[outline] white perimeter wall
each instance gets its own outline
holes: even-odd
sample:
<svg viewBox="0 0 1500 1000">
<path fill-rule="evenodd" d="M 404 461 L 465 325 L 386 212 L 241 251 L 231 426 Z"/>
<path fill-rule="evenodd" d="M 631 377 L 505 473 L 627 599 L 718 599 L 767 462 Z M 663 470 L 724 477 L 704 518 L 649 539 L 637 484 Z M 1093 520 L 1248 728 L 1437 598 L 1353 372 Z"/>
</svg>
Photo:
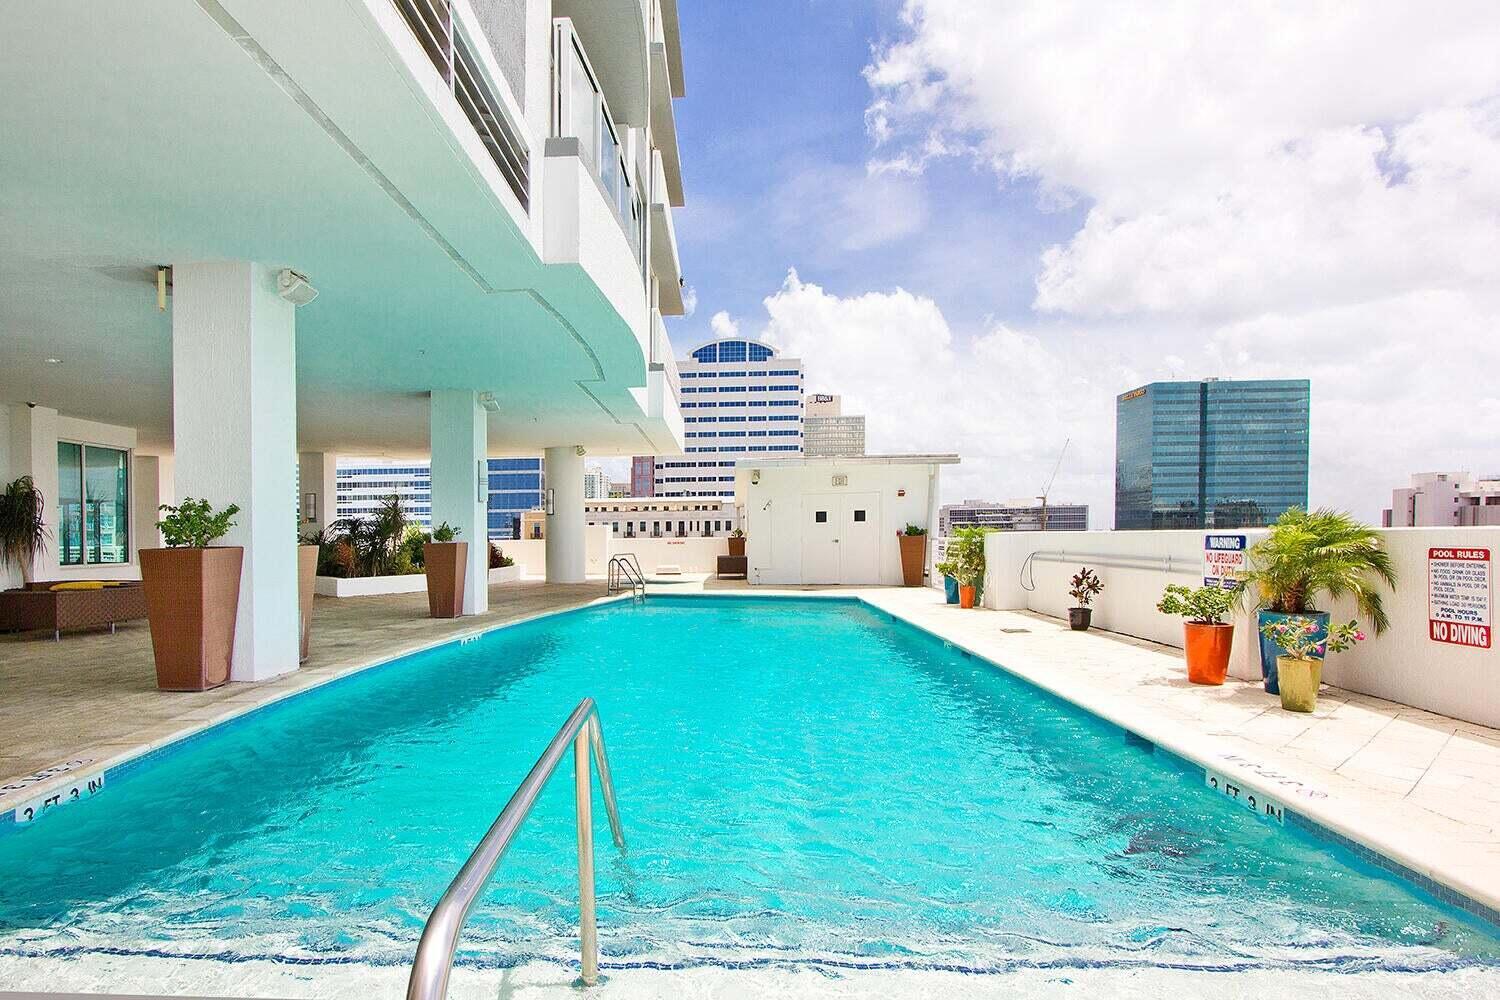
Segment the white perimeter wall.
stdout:
<svg viewBox="0 0 1500 1000">
<path fill-rule="evenodd" d="M 1073 602 L 1067 594 L 1067 580 L 1081 565 L 1096 570 L 1106 588 L 1094 603 L 1095 626 L 1180 647 L 1183 643 L 1180 621 L 1157 613 L 1155 605 L 1167 583 L 1202 584 L 1203 531 L 1088 532 L 1081 533 L 999 532 L 987 536 L 984 606 L 999 609 L 1027 609 L 1061 619 Z M 1400 528 L 1381 531 L 1400 575 L 1397 593 L 1384 597 L 1392 628 L 1349 652 L 1328 657 L 1323 674 L 1326 683 L 1492 727 L 1500 727 L 1500 646 L 1483 650 L 1435 642 L 1428 637 L 1427 553 L 1431 547 L 1490 548 L 1493 558 L 1500 555 L 1500 528 Z M 1247 615 L 1239 614 L 1230 673 L 1245 680 L 1260 678 L 1257 638 Z M 1351 602 L 1341 601 L 1325 607 L 1337 620 L 1357 617 Z M 1219 533 L 1246 534 L 1251 545 L 1267 534 L 1263 528 Z M 1028 554 L 1065 552 L 1060 561 L 1043 554 L 1026 565 Z M 1141 564 L 1129 567 L 1107 565 L 1111 559 Z M 1492 616 L 1496 604 L 1492 577 Z"/>
<path fill-rule="evenodd" d="M 937 464 L 817 464 L 759 468 L 760 483 L 751 485 L 749 469 L 741 468 L 736 471 L 736 498 L 744 503 L 742 526 L 746 532 L 750 582 L 756 584 L 799 584 L 803 582 L 803 497 L 808 494 L 878 493 L 880 500 L 876 529 L 879 540 L 879 585 L 901 585 L 903 580 L 896 532 L 910 522 L 929 529 L 936 524 Z M 847 476 L 847 484 L 836 487 L 832 485 L 834 475 Z M 933 560 L 929 545 L 928 562 Z"/>
<path fill-rule="evenodd" d="M 717 567 L 717 556 L 728 554 L 727 537 L 682 539 L 626 537 L 611 534 L 607 525 L 595 525 L 586 527 L 587 555 L 587 576 L 602 576 L 606 575 L 608 560 L 613 554 L 634 553 L 644 573 L 649 577 L 655 575 L 658 567 L 670 564 L 679 566 L 683 573 L 713 573 Z M 514 559 L 523 577 L 540 578 L 545 574 L 545 540 L 496 540 L 503 553 Z"/>
</svg>

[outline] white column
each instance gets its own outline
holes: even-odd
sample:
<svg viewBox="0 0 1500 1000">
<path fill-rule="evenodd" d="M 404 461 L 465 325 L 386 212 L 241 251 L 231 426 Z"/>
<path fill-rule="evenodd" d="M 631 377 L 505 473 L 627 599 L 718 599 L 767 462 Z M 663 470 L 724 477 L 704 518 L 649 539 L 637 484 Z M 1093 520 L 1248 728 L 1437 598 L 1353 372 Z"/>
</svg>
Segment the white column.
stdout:
<svg viewBox="0 0 1500 1000">
<path fill-rule="evenodd" d="M 159 456 L 136 453 L 133 457 L 131 468 L 131 534 L 133 551 L 162 547 L 161 534 L 155 526 L 161 515 L 158 508 L 163 504 L 172 502 L 162 496 L 161 460 Z"/>
<path fill-rule="evenodd" d="M 551 501 L 545 529 L 546 579 L 548 583 L 579 583 L 586 579 L 586 551 L 584 505 L 584 465 L 582 449 L 575 446 L 546 448 L 544 455 L 545 485 Z"/>
<path fill-rule="evenodd" d="M 329 452 L 301 452 L 299 456 L 299 510 L 302 534 L 309 535 L 325 529 L 337 519 L 336 506 L 336 472 L 337 454 Z M 306 503 L 311 494 L 311 509 Z"/>
<path fill-rule="evenodd" d="M 468 570 L 466 576 L 463 614 L 483 614 L 488 609 L 488 538 L 486 510 L 488 501 L 487 460 L 487 419 L 476 392 L 468 390 L 432 390 L 430 425 L 432 523 L 435 528 L 444 521 L 459 531 L 456 540 L 468 543 Z"/>
<path fill-rule="evenodd" d="M 59 569 L 57 544 L 61 518 L 58 493 L 59 484 L 57 458 L 58 414 L 55 409 L 39 405 L 17 404 L 9 409 L 9 467 L 5 472 L 0 488 L 17 478 L 29 475 L 46 499 L 45 521 L 48 533 L 40 550 L 34 553 L 32 565 L 22 572 L 34 580 L 50 580 L 59 578 Z M 19 584 L 20 579 L 2 582 Z"/>
<path fill-rule="evenodd" d="M 237 525 L 219 544 L 244 546 L 245 551 L 231 680 L 256 682 L 298 667 L 298 597 L 295 520 L 296 419 L 295 306 L 276 295 L 276 271 L 262 264 L 237 261 L 173 265 L 173 396 L 175 497 L 206 499 L 217 508 L 238 503 Z"/>
</svg>

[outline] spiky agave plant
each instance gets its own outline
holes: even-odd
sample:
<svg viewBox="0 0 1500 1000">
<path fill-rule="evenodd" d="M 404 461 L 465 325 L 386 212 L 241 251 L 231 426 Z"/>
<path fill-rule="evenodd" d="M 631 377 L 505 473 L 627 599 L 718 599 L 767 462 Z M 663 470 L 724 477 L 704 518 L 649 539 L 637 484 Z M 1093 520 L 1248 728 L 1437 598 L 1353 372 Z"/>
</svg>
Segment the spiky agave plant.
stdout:
<svg viewBox="0 0 1500 1000">
<path fill-rule="evenodd" d="M 1359 611 L 1379 634 L 1390 625 L 1378 586 L 1382 583 L 1394 590 L 1397 580 L 1392 560 L 1375 530 L 1344 512 L 1323 508 L 1310 512 L 1294 507 L 1285 512 L 1272 526 L 1270 535 L 1250 549 L 1254 568 L 1247 574 L 1243 592 L 1254 596 L 1258 607 L 1281 613 L 1300 614 L 1317 610 L 1315 604 L 1322 595 L 1335 599 L 1351 594 Z"/>
<path fill-rule="evenodd" d="M 0 495 L 0 566 L 12 565 L 21 571 L 23 578 L 29 582 L 35 555 L 44 548 L 48 533 L 45 521 L 45 498 L 30 475 L 21 477 L 8 484 Z"/>
</svg>

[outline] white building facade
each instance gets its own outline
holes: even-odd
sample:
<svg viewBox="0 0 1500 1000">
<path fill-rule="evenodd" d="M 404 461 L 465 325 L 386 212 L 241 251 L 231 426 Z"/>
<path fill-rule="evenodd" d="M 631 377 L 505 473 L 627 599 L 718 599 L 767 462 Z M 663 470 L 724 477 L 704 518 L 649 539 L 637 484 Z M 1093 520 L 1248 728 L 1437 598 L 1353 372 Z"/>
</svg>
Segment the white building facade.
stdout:
<svg viewBox="0 0 1500 1000">
<path fill-rule="evenodd" d="M 31 475 L 48 497 L 47 523 L 79 528 L 40 552 L 29 572 L 39 581 L 139 575 L 138 549 L 157 545 L 154 508 L 190 496 L 242 510 L 224 543 L 245 549 L 231 679 L 253 682 L 298 666 L 295 516 L 307 527 L 323 527 L 335 516 L 337 455 L 377 455 L 430 463 L 431 520 L 450 522 L 469 540 L 486 536 L 485 459 L 543 453 L 549 480 L 547 578 L 560 583 L 584 579 L 584 455 L 677 454 L 683 446 L 676 373 L 663 318 L 684 312 L 672 210 L 685 202 L 673 104 L 684 92 L 675 0 L 440 0 L 346 3 L 335 0 L 219 0 L 211 5 L 105 5 L 68 0 L 7 20 L 0 70 L 0 200 L 9 207 L 0 234 L 0 327 L 7 338 L 0 373 L 0 483 Z M 485 546 L 470 546 L 464 613 L 486 610 Z M 109 76 L 109 100 L 93 92 L 97 72 Z"/>
<path fill-rule="evenodd" d="M 707 498 L 675 499 L 656 497 L 612 498 L 602 502 L 592 502 L 584 505 L 588 525 L 608 525 L 614 538 L 652 538 L 727 537 L 736 529 L 738 520 L 734 502 Z"/>
<path fill-rule="evenodd" d="M 803 454 L 802 361 L 779 357 L 771 346 L 741 338 L 729 338 L 704 345 L 679 362 L 685 447 L 681 456 L 657 456 L 654 495 L 660 498 L 732 498 L 735 494 L 735 468 L 737 461 L 762 457 L 779 459 Z"/>
<path fill-rule="evenodd" d="M 1383 511 L 1383 526 L 1393 527 L 1500 526 L 1500 473 L 1474 476 L 1467 472 L 1454 472 L 1413 474 L 1408 487 L 1393 490 L 1391 507 Z"/>
</svg>

